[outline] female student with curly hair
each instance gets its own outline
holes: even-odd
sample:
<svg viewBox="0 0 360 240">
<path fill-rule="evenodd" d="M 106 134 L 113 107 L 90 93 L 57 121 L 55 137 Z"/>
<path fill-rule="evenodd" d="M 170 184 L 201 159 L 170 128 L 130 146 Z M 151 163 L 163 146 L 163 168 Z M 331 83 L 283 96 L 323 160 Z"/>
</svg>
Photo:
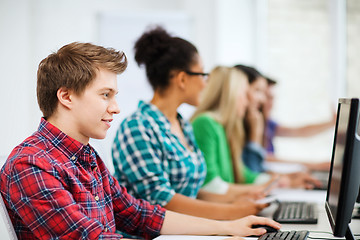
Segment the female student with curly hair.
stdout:
<svg viewBox="0 0 360 240">
<path fill-rule="evenodd" d="M 170 210 L 197 216 L 215 219 L 231 219 L 257 213 L 266 206 L 247 199 L 239 201 L 239 195 L 247 197 L 249 192 L 256 192 L 262 190 L 245 188 L 235 193 L 221 194 L 214 194 L 201 190 L 206 174 L 206 167 L 202 153 L 196 144 L 191 125 L 178 112 L 178 107 L 184 103 L 196 106 L 199 102 L 201 92 L 206 84 L 206 74 L 203 70 L 202 60 L 195 46 L 182 38 L 172 36 L 163 29 L 158 27 L 145 32 L 135 43 L 135 59 L 139 65 L 145 65 L 147 78 L 154 91 L 154 95 L 150 102 L 140 101 L 138 108 L 134 113 L 122 122 L 114 140 L 113 150 L 113 160 L 117 179 L 127 187 L 128 191 L 136 197 L 145 199 L 154 204 L 159 204 Z M 196 198 L 199 196 L 204 197 L 207 201 Z M 229 204 L 234 200 L 238 202 Z"/>
</svg>

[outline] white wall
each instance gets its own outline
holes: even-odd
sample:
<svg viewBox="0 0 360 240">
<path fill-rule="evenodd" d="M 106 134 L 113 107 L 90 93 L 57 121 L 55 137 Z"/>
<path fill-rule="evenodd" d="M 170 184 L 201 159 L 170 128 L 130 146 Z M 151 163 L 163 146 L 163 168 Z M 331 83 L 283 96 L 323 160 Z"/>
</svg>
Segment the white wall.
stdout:
<svg viewBox="0 0 360 240">
<path fill-rule="evenodd" d="M 348 91 L 348 95 L 352 97 L 360 97 L 360 86 L 359 82 L 360 70 L 360 40 L 359 42 L 360 36 L 360 1 L 356 0 L 347 0 L 347 33 L 346 40 L 348 45 L 347 52 L 347 73 L 348 83 L 347 87 Z"/>
<path fill-rule="evenodd" d="M 273 116 L 280 124 L 288 126 L 297 126 L 309 123 L 325 121 L 331 119 L 331 108 L 335 109 L 334 100 L 331 95 L 332 89 L 331 53 L 332 45 L 331 37 L 332 29 L 329 23 L 330 19 L 329 2 L 321 0 L 304 1 L 284 0 L 270 0 L 268 7 L 269 16 L 268 25 L 268 44 L 267 53 L 269 61 L 267 66 L 268 74 L 278 81 Z M 316 136 L 312 138 L 278 138 L 276 142 L 277 153 L 283 158 L 309 159 L 314 160 L 321 158 L 321 160 L 330 159 L 333 139 L 332 129 L 327 134 Z"/>
<path fill-rule="evenodd" d="M 12 147 L 26 136 L 30 134 L 34 129 L 33 124 L 29 121 L 32 111 L 34 103 L 31 103 L 32 89 L 34 85 L 30 80 L 31 70 L 29 62 L 31 52 L 30 49 L 29 21 L 30 15 L 29 10 L 30 6 L 28 1 L 23 0 L 18 2 L 12 1 L 0 1 L 0 70 L 1 74 L 0 81 L 1 85 L 0 90 L 0 108 L 1 112 L 0 125 L 0 155 L 7 155 Z"/>
</svg>

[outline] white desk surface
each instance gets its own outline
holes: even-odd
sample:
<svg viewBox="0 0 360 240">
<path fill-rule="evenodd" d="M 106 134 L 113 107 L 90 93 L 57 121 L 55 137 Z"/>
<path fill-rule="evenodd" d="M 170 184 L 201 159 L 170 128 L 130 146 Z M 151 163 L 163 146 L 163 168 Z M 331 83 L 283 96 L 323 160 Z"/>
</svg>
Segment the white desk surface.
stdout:
<svg viewBox="0 0 360 240">
<path fill-rule="evenodd" d="M 327 232 L 332 233 L 331 229 L 325 209 L 326 191 L 314 190 L 313 191 L 297 189 L 275 189 L 272 193 L 278 200 L 285 201 L 297 201 L 316 202 L 318 206 L 317 208 L 318 214 L 318 224 L 282 224 L 281 231 L 300 230 L 305 230 L 310 231 L 309 236 L 314 237 L 333 238 L 333 234 L 320 233 L 316 233 L 311 231 L 316 231 Z M 163 235 L 156 238 L 156 240 L 179 240 L 183 239 L 190 240 L 216 240 L 229 238 L 229 236 L 200 236 L 178 235 Z M 262 216 L 271 217 L 276 208 L 276 204 L 272 204 L 271 206 L 263 210 L 259 215 Z M 350 226 L 354 234 L 360 234 L 360 220 L 353 220 Z M 246 237 L 243 239 L 249 240 L 253 240 L 258 238 Z"/>
</svg>

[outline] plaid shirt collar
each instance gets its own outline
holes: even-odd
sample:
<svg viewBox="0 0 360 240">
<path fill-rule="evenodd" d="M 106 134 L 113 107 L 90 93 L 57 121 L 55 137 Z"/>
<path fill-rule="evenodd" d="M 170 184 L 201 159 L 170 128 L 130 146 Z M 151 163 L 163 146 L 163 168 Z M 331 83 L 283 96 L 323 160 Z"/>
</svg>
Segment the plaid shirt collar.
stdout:
<svg viewBox="0 0 360 240">
<path fill-rule="evenodd" d="M 156 122 L 157 123 L 161 130 L 165 130 L 167 132 L 171 132 L 171 125 L 167 117 L 158 109 L 156 105 L 149 103 L 145 103 L 144 101 L 140 101 L 138 105 L 138 107 L 142 113 L 143 113 L 152 117 Z M 182 129 L 187 129 L 186 126 L 185 122 L 181 114 L 177 113 L 177 118 L 179 122 Z"/>
<path fill-rule="evenodd" d="M 89 144 L 85 145 L 76 140 L 72 138 L 50 123 L 43 118 L 42 117 L 38 129 L 38 133 L 48 140 L 60 151 L 71 161 L 75 162 L 79 159 L 84 160 L 91 165 L 95 164 L 94 163 L 93 159 L 96 158 L 97 153 L 95 151 Z"/>
</svg>

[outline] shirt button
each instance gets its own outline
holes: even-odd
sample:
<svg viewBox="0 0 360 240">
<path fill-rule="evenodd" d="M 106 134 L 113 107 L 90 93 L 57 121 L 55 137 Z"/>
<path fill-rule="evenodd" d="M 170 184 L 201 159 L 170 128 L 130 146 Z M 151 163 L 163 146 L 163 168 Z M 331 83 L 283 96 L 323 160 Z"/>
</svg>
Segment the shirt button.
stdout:
<svg viewBox="0 0 360 240">
<path fill-rule="evenodd" d="M 105 227 L 104 232 L 107 232 L 108 230 L 108 228 L 106 228 Z"/>
<path fill-rule="evenodd" d="M 96 172 L 97 171 L 97 167 L 96 166 L 93 170 Z"/>
<path fill-rule="evenodd" d="M 95 200 L 98 201 L 99 201 L 99 196 L 95 196 Z"/>
<path fill-rule="evenodd" d="M 74 156 L 72 156 L 71 159 L 74 160 L 77 158 Z"/>
</svg>

